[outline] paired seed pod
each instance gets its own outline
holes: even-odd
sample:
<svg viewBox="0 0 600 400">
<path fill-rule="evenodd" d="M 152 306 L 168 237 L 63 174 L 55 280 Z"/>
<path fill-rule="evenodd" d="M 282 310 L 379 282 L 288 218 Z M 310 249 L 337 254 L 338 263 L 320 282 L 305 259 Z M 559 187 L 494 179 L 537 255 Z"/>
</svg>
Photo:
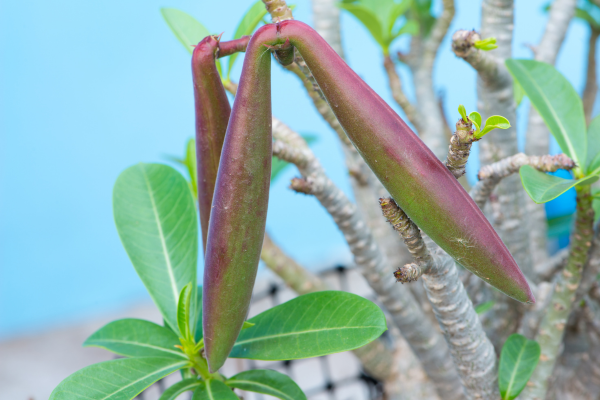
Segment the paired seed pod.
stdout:
<svg viewBox="0 0 600 400">
<path fill-rule="evenodd" d="M 240 331 L 247 313 L 264 234 L 268 198 L 271 152 L 270 49 L 288 51 L 291 45 L 299 50 L 341 125 L 361 155 L 401 208 L 426 234 L 459 263 L 511 297 L 523 302 L 534 302 L 534 298 L 525 278 L 508 250 L 478 207 L 448 170 L 402 120 L 337 54 L 313 29 L 298 21 L 290 20 L 263 26 L 254 34 L 248 46 L 239 87 L 228 126 L 216 183 L 206 249 L 204 283 L 204 330 L 207 358 L 211 371 L 216 371 L 225 361 Z"/>
</svg>

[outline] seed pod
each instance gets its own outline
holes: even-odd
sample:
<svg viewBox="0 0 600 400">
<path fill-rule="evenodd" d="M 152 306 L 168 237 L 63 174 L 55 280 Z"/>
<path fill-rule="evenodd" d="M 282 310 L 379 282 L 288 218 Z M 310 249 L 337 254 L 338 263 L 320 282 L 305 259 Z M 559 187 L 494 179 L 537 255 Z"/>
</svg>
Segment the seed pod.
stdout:
<svg viewBox="0 0 600 400">
<path fill-rule="evenodd" d="M 406 214 L 433 240 L 458 262 L 471 271 L 508 295 L 522 302 L 535 302 L 534 298 L 526 280 L 509 251 L 475 203 L 450 172 L 404 122 L 337 54 L 314 30 L 299 21 L 285 21 L 280 24 L 280 38 L 289 38 L 291 43 L 299 50 L 335 114 L 350 139 L 373 171 Z"/>
<path fill-rule="evenodd" d="M 203 246 L 206 251 L 207 233 L 213 195 L 219 164 L 219 160 L 231 111 L 230 105 L 215 63 L 219 47 L 218 39 L 213 36 L 207 36 L 194 49 L 192 59 L 192 69 L 194 88 L 196 124 L 196 143 L 198 187 L 198 197 Z"/>
<path fill-rule="evenodd" d="M 261 44 L 274 45 L 289 40 L 291 44 L 298 49 L 343 128 L 363 158 L 405 213 L 433 240 L 460 264 L 506 294 L 522 302 L 535 303 L 534 297 L 525 278 L 509 251 L 475 203 L 454 177 L 429 149 L 410 129 L 406 124 L 337 54 L 314 30 L 302 22 L 291 20 L 280 22 L 278 27 L 271 25 L 260 28 L 256 34 L 266 38 L 265 32 L 270 32 L 271 42 L 267 39 Z M 252 41 L 254 47 L 260 44 L 256 41 Z"/>
<path fill-rule="evenodd" d="M 266 46 L 252 46 L 252 41 L 260 39 L 260 35 L 253 35 L 244 62 L 242 75 L 236 95 L 223 146 L 213 199 L 206 248 L 203 293 L 203 330 L 206 356 L 211 373 L 217 371 L 224 363 L 240 331 L 247 314 L 264 237 L 270 181 L 272 152 L 270 78 L 271 57 Z"/>
</svg>

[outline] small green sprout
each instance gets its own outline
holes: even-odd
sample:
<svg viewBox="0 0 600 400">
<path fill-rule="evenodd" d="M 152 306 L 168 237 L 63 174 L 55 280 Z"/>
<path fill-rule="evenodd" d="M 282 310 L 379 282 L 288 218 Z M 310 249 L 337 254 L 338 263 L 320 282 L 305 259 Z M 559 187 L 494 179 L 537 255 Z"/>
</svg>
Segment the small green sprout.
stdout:
<svg viewBox="0 0 600 400">
<path fill-rule="evenodd" d="M 478 140 L 491 131 L 496 128 L 501 129 L 507 129 L 511 126 L 509 121 L 504 117 L 496 115 L 495 116 L 491 116 L 486 120 L 485 125 L 482 130 L 482 119 L 480 114 L 476 111 L 472 112 L 467 116 L 465 107 L 459 104 L 458 111 L 462 118 L 466 122 L 471 122 L 475 126 L 474 139 Z"/>
<path fill-rule="evenodd" d="M 474 47 L 483 51 L 489 51 L 498 48 L 496 44 L 496 38 L 492 37 L 489 38 L 477 41 L 474 43 Z"/>
</svg>

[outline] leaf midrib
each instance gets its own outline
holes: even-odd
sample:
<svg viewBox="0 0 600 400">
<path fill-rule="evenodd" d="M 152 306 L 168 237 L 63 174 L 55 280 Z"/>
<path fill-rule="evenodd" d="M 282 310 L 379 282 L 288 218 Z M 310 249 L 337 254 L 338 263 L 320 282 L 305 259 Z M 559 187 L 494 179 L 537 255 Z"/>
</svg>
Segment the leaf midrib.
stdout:
<svg viewBox="0 0 600 400">
<path fill-rule="evenodd" d="M 515 375 L 517 371 L 520 361 L 525 350 L 526 345 L 522 346 L 517 359 L 515 363 L 515 368 L 514 368 L 510 378 L 505 397 L 503 400 L 510 398 L 510 395 L 514 381 Z"/>
<path fill-rule="evenodd" d="M 109 339 L 96 339 L 97 341 L 102 342 L 125 344 L 141 347 L 145 347 L 149 348 L 163 352 L 166 352 L 174 354 L 184 359 L 187 359 L 183 353 L 173 350 L 171 350 L 153 345 L 130 341 L 125 340 Z M 100 344 L 96 344 L 90 343 L 89 346 L 95 346 L 104 348 L 110 350 L 103 346 L 100 346 Z"/>
<path fill-rule="evenodd" d="M 288 399 L 291 400 L 295 400 L 294 399 L 286 394 L 286 393 L 279 390 L 271 386 L 269 386 L 265 384 L 254 381 L 235 379 L 231 379 L 226 382 L 229 383 L 243 383 L 257 386 L 266 388 L 271 390 L 272 391 L 280 394 L 281 395 L 277 397 Z"/>
<path fill-rule="evenodd" d="M 153 212 L 159 233 L 159 236 L 166 264 L 167 264 L 167 270 L 172 290 L 173 290 L 175 305 L 178 301 L 178 293 L 176 281 L 174 275 L 173 269 L 166 244 L 162 227 L 161 221 L 160 221 L 152 187 L 147 176 L 146 171 L 143 166 L 141 169 L 144 180 L 148 189 L 149 196 L 151 203 Z"/>
<path fill-rule="evenodd" d="M 156 374 L 160 374 L 162 372 L 166 370 L 168 370 L 176 366 L 178 364 L 172 364 L 168 366 L 158 370 L 156 370 L 132 382 L 116 391 L 111 393 L 99 400 L 105 400 L 118 393 L 151 376 Z M 182 366 L 186 364 L 187 363 L 181 362 Z"/>
<path fill-rule="evenodd" d="M 343 327 L 320 329 L 309 330 L 279 334 L 267 336 L 263 336 L 235 342 L 235 346 L 254 342 L 268 339 L 299 335 L 303 334 L 323 332 L 330 331 L 340 330 L 355 329 L 360 329 L 375 328 L 379 329 L 383 327 L 380 326 L 359 326 L 355 327 Z"/>
</svg>

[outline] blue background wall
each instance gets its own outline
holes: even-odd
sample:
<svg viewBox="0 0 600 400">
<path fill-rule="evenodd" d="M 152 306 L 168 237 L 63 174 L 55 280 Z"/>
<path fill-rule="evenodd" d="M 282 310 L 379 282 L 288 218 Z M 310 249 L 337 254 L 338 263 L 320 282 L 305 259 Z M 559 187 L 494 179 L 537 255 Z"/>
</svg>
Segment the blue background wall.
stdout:
<svg viewBox="0 0 600 400">
<path fill-rule="evenodd" d="M 228 39 L 251 0 L 208 1 L 166 0 L 85 2 L 72 0 L 5 2 L 0 3 L 0 105 L 0 193 L 0 337 L 7 337 L 43 329 L 121 307 L 148 297 L 119 241 L 112 218 L 111 197 L 113 183 L 122 169 L 138 162 L 166 162 L 167 156 L 182 154 L 186 140 L 193 136 L 193 105 L 189 56 L 166 26 L 159 12 L 160 7 L 176 7 L 193 15 L 215 33 L 223 32 Z M 295 194 L 286 188 L 295 172 L 291 167 L 273 184 L 267 228 L 283 248 L 307 266 L 314 268 L 349 258 L 347 247 L 332 221 L 313 198 Z M 348 193 L 349 185 L 335 136 L 316 113 L 297 80 L 276 65 L 273 76 L 273 113 L 299 132 L 315 134 L 320 138 L 314 149 L 332 178 Z M 364 28 L 346 14 L 342 19 L 345 50 L 349 64 L 392 105 L 380 53 Z M 458 118 L 456 107 L 462 102 L 469 111 L 476 108 L 475 75 L 471 68 L 452 54 L 446 37 L 435 71 L 436 88 L 445 93 L 446 112 L 450 120 Z M 547 0 L 517 0 L 514 48 L 516 57 L 531 57 L 525 44 L 538 44 L 547 18 L 542 9 Z M 588 31 L 581 22 L 573 22 L 557 64 L 578 90 L 582 91 Z M 450 30 L 479 28 L 480 8 L 477 1 L 457 0 L 457 16 Z M 295 18 L 311 24 L 310 0 L 296 0 Z M 520 107 L 519 128 L 525 128 L 527 103 Z M 399 40 L 394 48 L 406 48 L 406 41 Z M 233 76 L 239 76 L 240 61 Z"/>
</svg>

